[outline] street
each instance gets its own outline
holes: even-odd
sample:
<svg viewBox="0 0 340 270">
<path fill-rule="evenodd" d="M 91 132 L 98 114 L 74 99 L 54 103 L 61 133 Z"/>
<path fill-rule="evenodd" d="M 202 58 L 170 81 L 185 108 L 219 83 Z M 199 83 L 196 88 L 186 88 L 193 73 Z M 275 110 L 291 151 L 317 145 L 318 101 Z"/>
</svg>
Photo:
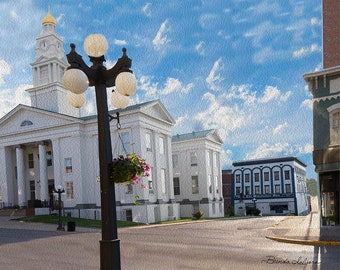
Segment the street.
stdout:
<svg viewBox="0 0 340 270">
<path fill-rule="evenodd" d="M 264 238 L 265 229 L 280 221 L 284 217 L 261 217 L 263 218 L 213 220 L 193 222 L 184 224 L 158 225 L 124 228 L 118 230 L 121 243 L 121 258 L 123 270 L 182 269 L 314 269 L 330 270 L 340 268 L 340 247 L 324 247 L 281 243 Z M 56 225 L 25 223 L 6 221 L 1 218 L 0 223 L 0 264 L 2 270 L 37 269 L 51 270 L 58 269 L 74 270 L 79 269 L 99 269 L 99 242 L 101 235 L 99 230 L 77 228 L 76 232 L 55 232 Z"/>
</svg>

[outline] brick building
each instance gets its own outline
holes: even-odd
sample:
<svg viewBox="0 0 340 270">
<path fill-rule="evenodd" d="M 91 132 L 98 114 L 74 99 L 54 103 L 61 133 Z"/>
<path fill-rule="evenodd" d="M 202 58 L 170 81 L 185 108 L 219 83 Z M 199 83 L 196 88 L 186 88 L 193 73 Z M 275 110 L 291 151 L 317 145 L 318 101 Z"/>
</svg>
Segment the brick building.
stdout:
<svg viewBox="0 0 340 270">
<path fill-rule="evenodd" d="M 314 136 L 313 141 L 314 146 L 313 157 L 313 161 L 318 178 L 320 194 L 319 199 L 321 206 L 322 225 L 329 224 L 329 220 L 334 220 L 336 225 L 340 225 L 340 124 L 340 52 L 338 46 L 340 39 L 340 22 L 339 18 L 340 8 L 340 2 L 332 0 L 323 0 L 323 69 L 315 72 L 304 74 L 304 78 L 313 97 L 313 132 Z"/>
</svg>

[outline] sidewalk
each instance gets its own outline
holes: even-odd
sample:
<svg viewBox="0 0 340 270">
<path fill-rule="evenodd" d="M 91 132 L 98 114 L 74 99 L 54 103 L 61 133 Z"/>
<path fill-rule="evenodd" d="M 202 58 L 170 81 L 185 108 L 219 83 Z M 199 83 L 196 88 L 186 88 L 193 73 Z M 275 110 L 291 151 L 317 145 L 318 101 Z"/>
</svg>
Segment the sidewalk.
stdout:
<svg viewBox="0 0 340 270">
<path fill-rule="evenodd" d="M 266 229 L 266 238 L 278 241 L 289 243 L 309 245 L 327 245 L 340 246 L 340 226 L 324 226 L 320 227 L 320 218 L 317 209 L 315 205 L 312 205 L 313 211 L 309 215 L 305 216 L 288 216 L 282 220 L 277 224 L 271 227 Z"/>
</svg>

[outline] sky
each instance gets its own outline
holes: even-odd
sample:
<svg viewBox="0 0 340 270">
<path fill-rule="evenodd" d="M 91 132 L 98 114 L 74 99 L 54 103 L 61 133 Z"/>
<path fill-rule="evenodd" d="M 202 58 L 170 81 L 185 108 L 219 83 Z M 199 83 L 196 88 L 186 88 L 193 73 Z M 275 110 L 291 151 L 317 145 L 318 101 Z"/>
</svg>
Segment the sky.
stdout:
<svg viewBox="0 0 340 270">
<path fill-rule="evenodd" d="M 90 66 L 88 59 L 83 49 L 83 42 L 87 36 L 93 33 L 103 34 L 109 42 L 106 65 L 109 69 L 121 55 L 121 49 L 126 46 L 128 55 L 132 60 L 132 69 L 138 81 L 138 87 L 135 95 L 131 97 L 130 105 L 159 98 L 176 122 L 172 130 L 173 135 L 208 129 L 217 129 L 224 143 L 222 147 L 222 164 L 224 169 L 231 168 L 232 162 L 260 158 L 273 158 L 285 156 L 295 156 L 307 165 L 307 178 L 316 178 L 312 162 L 313 140 L 312 111 L 312 97 L 301 75 L 322 69 L 322 25 L 321 0 L 287 0 L 283 1 L 261 0 L 160 0 L 156 1 L 132 0 L 89 0 L 78 1 L 48 0 L 1 0 L 0 8 L 0 118 L 19 104 L 30 105 L 30 99 L 25 90 L 33 86 L 31 65 L 35 58 L 36 37 L 42 32 L 41 22 L 50 7 L 51 13 L 57 21 L 56 32 L 63 38 L 65 54 L 69 52 L 69 43 L 75 43 L 77 51 Z M 94 90 L 87 92 L 87 101 L 82 110 L 82 115 L 95 114 Z"/>
</svg>

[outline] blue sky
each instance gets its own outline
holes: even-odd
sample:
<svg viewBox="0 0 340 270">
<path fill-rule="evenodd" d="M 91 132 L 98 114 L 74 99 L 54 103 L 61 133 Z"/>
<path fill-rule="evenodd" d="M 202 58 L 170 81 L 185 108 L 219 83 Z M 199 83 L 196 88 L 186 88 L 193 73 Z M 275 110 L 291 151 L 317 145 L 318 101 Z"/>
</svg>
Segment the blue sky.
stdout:
<svg viewBox="0 0 340 270">
<path fill-rule="evenodd" d="M 322 31 L 321 0 L 298 1 L 294 0 L 277 1 L 267 0 L 194 0 L 151 1 L 131 0 L 118 1 L 108 0 L 102 1 L 2 0 L 0 4 L 1 23 L 0 34 L 0 117 L 20 103 L 31 104 L 24 90 L 32 86 L 31 64 L 35 57 L 35 39 L 41 32 L 41 22 L 50 5 L 51 13 L 57 20 L 57 32 L 64 40 L 65 53 L 69 53 L 69 46 L 71 42 L 76 44 L 78 53 L 87 61 L 83 48 L 83 41 L 90 33 L 100 33 L 106 36 L 110 46 L 106 55 L 107 67 L 112 66 L 121 54 L 121 48 L 126 46 L 129 57 L 133 59 L 132 68 L 138 80 L 138 90 L 131 100 L 131 104 L 157 99 L 161 100 L 176 121 L 173 134 L 216 128 L 224 142 L 222 162 L 225 168 L 230 168 L 232 162 L 248 159 L 288 156 L 296 156 L 308 165 L 307 176 L 316 178 L 312 161 L 312 101 L 302 75 L 322 68 Z M 82 111 L 83 115 L 95 113 L 93 91 L 87 91 L 88 99 Z"/>
</svg>

